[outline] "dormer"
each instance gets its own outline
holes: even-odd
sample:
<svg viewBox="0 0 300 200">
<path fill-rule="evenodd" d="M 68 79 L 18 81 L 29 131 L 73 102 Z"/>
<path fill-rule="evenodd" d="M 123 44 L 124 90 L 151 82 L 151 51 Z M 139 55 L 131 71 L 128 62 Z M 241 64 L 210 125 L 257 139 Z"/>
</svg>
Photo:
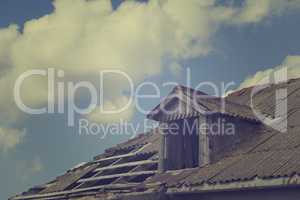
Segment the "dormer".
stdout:
<svg viewBox="0 0 300 200">
<path fill-rule="evenodd" d="M 176 86 L 166 98 L 147 115 L 148 118 L 160 122 L 159 129 L 161 136 L 159 170 L 162 172 L 168 170 L 175 170 L 187 168 L 192 168 L 206 165 L 216 161 L 226 155 L 226 153 L 234 149 L 236 145 L 251 137 L 252 131 L 242 131 L 246 129 L 255 129 L 260 125 L 257 119 L 253 116 L 252 111 L 248 106 L 238 104 L 219 97 L 210 96 L 200 91 L 195 90 L 182 86 Z"/>
</svg>

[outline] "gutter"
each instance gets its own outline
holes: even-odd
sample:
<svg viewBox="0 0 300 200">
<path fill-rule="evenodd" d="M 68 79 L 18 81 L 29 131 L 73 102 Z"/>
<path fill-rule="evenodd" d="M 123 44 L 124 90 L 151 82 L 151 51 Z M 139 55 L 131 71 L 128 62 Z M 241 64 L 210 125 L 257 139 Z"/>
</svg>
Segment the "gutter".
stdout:
<svg viewBox="0 0 300 200">
<path fill-rule="evenodd" d="M 266 179 L 262 179 L 257 177 L 251 180 L 241 181 L 239 181 L 227 183 L 209 184 L 205 183 L 200 185 L 194 186 L 187 186 L 183 185 L 182 187 L 178 188 L 172 187 L 174 188 L 168 188 L 166 193 L 169 195 L 177 195 L 201 193 L 206 193 L 219 192 L 230 191 L 253 190 L 269 189 L 293 187 L 300 187 L 300 178 L 296 173 L 296 175 L 289 177 L 285 177 Z"/>
</svg>

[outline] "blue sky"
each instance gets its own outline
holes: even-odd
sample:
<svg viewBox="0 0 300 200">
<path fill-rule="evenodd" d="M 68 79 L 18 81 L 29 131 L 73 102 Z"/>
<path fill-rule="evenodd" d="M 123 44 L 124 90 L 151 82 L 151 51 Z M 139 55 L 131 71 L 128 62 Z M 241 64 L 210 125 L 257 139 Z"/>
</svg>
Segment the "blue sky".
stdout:
<svg viewBox="0 0 300 200">
<path fill-rule="evenodd" d="M 89 59 L 98 64 L 97 56 L 104 55 L 103 59 L 109 63 L 105 58 L 111 56 L 93 44 L 106 42 L 94 37 L 93 28 L 81 32 L 88 42 L 75 40 L 74 44 L 70 41 L 67 54 L 62 50 L 64 46 L 55 47 L 49 46 L 57 41 L 69 41 L 68 38 L 78 36 L 63 32 L 58 36 L 50 27 L 60 23 L 59 16 L 65 17 L 64 11 L 72 17 L 80 13 L 79 17 L 74 21 L 69 21 L 74 24 L 81 23 L 81 18 L 86 17 L 88 22 L 95 26 L 102 26 L 110 33 L 96 32 L 106 40 L 111 39 L 111 50 L 117 54 L 118 64 L 137 66 L 133 67 L 129 66 L 128 72 L 135 76 L 136 82 L 140 83 L 146 80 L 160 84 L 167 81 L 175 81 L 185 85 L 185 79 L 184 75 L 188 66 L 192 72 L 192 86 L 196 86 L 199 82 L 210 81 L 218 85 L 222 82 L 235 81 L 235 89 L 248 77 L 255 79 L 254 75 L 259 71 L 275 68 L 283 63 L 294 65 L 300 55 L 299 25 L 300 19 L 300 14 L 295 5 L 300 5 L 296 2 L 293 9 L 278 0 L 273 4 L 269 0 L 256 1 L 257 5 L 237 4 L 235 13 L 226 17 L 222 15 L 206 19 L 207 14 L 201 14 L 208 11 L 219 13 L 219 10 L 209 10 L 211 5 L 200 5 L 198 10 L 187 3 L 178 10 L 175 4 L 166 8 L 166 12 L 170 12 L 177 16 L 179 21 L 185 23 L 180 27 L 175 27 L 158 11 L 158 17 L 148 18 L 153 14 L 146 8 L 159 9 L 157 5 L 148 5 L 144 1 L 142 6 L 131 2 L 113 1 L 113 18 L 109 17 L 99 24 L 86 13 L 95 12 L 95 17 L 101 17 L 96 8 L 78 3 L 73 12 L 67 12 L 68 0 L 62 0 L 62 4 L 56 5 L 61 12 L 49 21 L 38 21 L 42 17 L 53 14 L 55 8 L 50 0 L 38 1 L 34 0 L 21 1 L 17 0 L 1 0 L 0 5 L 0 30 L 8 30 L 6 35 L 0 33 L 0 84 L 6 84 L 5 77 L 9 77 L 9 73 L 24 63 L 28 68 L 40 66 L 27 66 L 31 64 L 39 64 L 56 68 L 73 63 L 53 55 L 57 51 L 62 51 L 67 58 L 70 51 L 78 52 L 70 57 L 77 57 L 75 64 L 90 66 Z M 77 126 L 71 128 L 66 125 L 66 114 L 54 114 L 15 116 L 8 116 L 8 107 L 15 104 L 4 104 L 8 101 L 0 100 L 0 129 L 0 161 L 0 199 L 5 199 L 28 188 L 51 180 L 75 165 L 81 162 L 90 160 L 105 149 L 129 138 L 129 135 L 114 135 L 101 140 L 99 136 L 85 136 L 79 135 Z M 73 67 L 62 68 L 71 74 L 70 79 L 80 80 L 96 78 L 87 73 L 96 69 L 92 67 Z M 152 49 L 160 46 L 155 39 L 149 39 L 153 35 L 159 38 L 158 43 L 162 43 L 173 36 L 168 30 L 164 30 L 163 24 L 184 35 L 182 40 L 175 39 L 161 47 L 164 51 L 156 51 Z M 113 78 L 109 90 L 115 89 L 124 93 L 123 82 Z M 9 132 L 13 136 L 17 136 L 17 140 L 7 147 L 2 132 Z M 135 111 L 128 120 L 138 124 L 146 117 L 142 114 Z M 5 38 L 18 33 L 5 46 L 5 50 L 11 47 L 14 55 L 1 49 L 1 42 L 6 42 Z M 159 98 L 143 102 L 143 106 L 150 108 L 159 103 Z M 83 48 L 90 54 L 94 53 L 90 46 L 97 49 L 95 58 L 84 54 L 78 49 Z M 34 87 L 28 91 L 29 96 L 40 96 L 39 89 Z M 124 23 L 125 27 L 111 27 L 109 23 Z M 12 93 L 8 86 L 4 90 L 0 87 L 1 94 Z M 31 22 L 27 27 L 27 32 L 22 35 L 23 27 L 25 22 Z M 110 94 L 108 101 L 118 99 L 118 94 Z M 85 105 L 89 98 L 79 98 L 79 104 Z M 17 24 L 20 30 L 8 29 L 10 24 Z M 161 87 L 162 94 L 165 95 L 172 89 Z M 70 30 L 81 30 L 82 26 L 70 26 Z M 257 13 L 256 9 L 265 6 L 264 13 Z M 171 68 L 175 62 L 180 67 L 179 72 L 173 73 L 179 69 Z M 123 53 L 131 52 L 124 57 L 130 56 L 130 60 L 124 60 Z M 180 44 L 186 40 L 191 40 L 194 44 Z M 38 37 L 50 42 L 45 44 L 40 40 L 34 40 Z M 26 130 L 26 134 L 22 135 L 15 130 Z M 29 51 L 34 48 L 38 51 L 29 52 L 25 51 L 29 44 Z M 44 33 L 31 35 L 37 29 Z M 195 14 L 190 18 L 186 18 L 187 13 Z M 61 61 L 52 63 L 51 57 Z M 125 43 L 129 49 L 116 49 L 123 48 Z M 94 4 L 101 9 L 102 4 Z M 149 88 L 142 92 L 152 92 Z M 119 36 L 112 39 L 109 35 Z M 134 20 L 134 27 L 129 22 Z M 151 24 L 154 28 L 147 29 Z M 179 49 L 173 53 L 173 48 Z M 77 43 L 83 45 L 78 48 Z M 294 59 L 287 59 L 292 55 Z M 69 26 L 64 24 L 58 27 Z M 157 19 L 157 23 L 151 23 Z M 122 30 L 122 34 L 116 32 Z M 137 59 L 143 57 L 143 61 Z M 143 22 L 138 21 L 141 17 Z M 239 8 L 245 6 L 244 10 Z M 121 45 L 113 40 L 119 41 Z M 195 47 L 195 51 L 190 50 Z M 34 56 L 41 52 L 39 56 Z M 46 27 L 47 31 L 43 32 Z"/>
</svg>

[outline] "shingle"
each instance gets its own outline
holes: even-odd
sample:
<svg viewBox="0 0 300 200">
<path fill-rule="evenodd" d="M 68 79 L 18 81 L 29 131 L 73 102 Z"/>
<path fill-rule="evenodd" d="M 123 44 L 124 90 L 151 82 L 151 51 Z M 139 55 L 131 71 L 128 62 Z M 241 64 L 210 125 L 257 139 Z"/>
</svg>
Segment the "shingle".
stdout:
<svg viewBox="0 0 300 200">
<path fill-rule="evenodd" d="M 236 181 L 243 180 L 247 180 L 253 178 L 255 175 L 255 168 L 262 162 L 267 158 L 273 154 L 268 152 L 269 153 L 256 153 L 248 154 L 243 156 L 235 163 L 227 168 L 215 177 L 209 181 L 215 183 L 222 182 Z"/>
<path fill-rule="evenodd" d="M 214 182 L 214 178 L 217 176 L 229 167 L 238 161 L 238 160 L 242 158 L 242 156 L 238 155 L 240 156 L 228 157 L 225 159 L 223 159 L 216 163 L 211 165 L 208 165 L 199 169 L 198 170 L 195 174 L 191 174 L 187 179 L 184 180 L 182 180 L 188 184 L 193 184 L 191 185 L 197 184 L 201 184 L 205 182 Z"/>
<path fill-rule="evenodd" d="M 300 103 L 299 99 L 300 95 L 300 79 L 292 80 L 287 84 L 273 85 L 261 91 L 254 96 L 254 102 L 259 111 L 272 115 L 275 104 L 274 98 L 276 89 L 288 86 L 288 115 L 286 116 L 288 120 L 288 129 L 287 133 L 282 133 L 271 128 L 263 126 L 256 130 L 256 134 L 248 140 L 238 145 L 217 162 L 198 168 L 189 169 L 174 171 L 156 175 L 146 180 L 145 184 L 165 183 L 167 187 L 175 187 L 183 185 L 196 185 L 205 183 L 210 184 L 221 183 L 233 181 L 250 180 L 256 177 L 266 178 L 292 176 L 294 174 L 300 174 Z M 248 88 L 235 92 L 226 97 L 226 114 L 239 117 L 243 117 L 247 119 L 251 118 L 250 97 L 252 88 Z M 133 139 L 115 146 L 106 151 L 113 151 L 120 150 L 148 144 L 140 153 L 142 154 L 155 152 L 156 157 L 160 147 L 159 135 L 154 129 L 152 132 L 140 135 Z M 88 163 L 86 168 L 82 167 L 71 171 L 59 177 L 42 192 L 46 193 L 54 191 L 61 191 L 67 188 L 81 177 L 92 171 L 98 165 L 92 165 Z M 220 109 L 220 99 L 216 98 L 211 98 L 206 100 L 199 99 L 199 104 L 208 111 L 210 110 L 217 111 Z M 191 117 L 199 114 L 193 108 L 192 111 L 185 110 L 177 115 L 171 116 L 164 116 L 166 120 L 177 119 L 183 117 Z M 181 87 L 186 97 L 192 89 Z M 105 157 L 110 156 L 110 154 L 100 154 Z M 200 96 L 206 94 L 199 92 Z"/>
<path fill-rule="evenodd" d="M 267 128 L 260 130 L 261 134 L 256 134 L 256 137 L 242 144 L 240 144 L 236 150 L 228 155 L 218 162 L 198 169 L 192 173 L 180 182 L 185 182 L 189 184 L 204 183 L 202 182 L 212 183 L 234 181 L 249 179 L 256 177 L 267 178 L 267 177 L 290 176 L 296 173 L 300 173 L 300 129 L 299 124 L 300 114 L 299 110 L 300 106 L 300 102 L 298 97 L 300 97 L 300 79 L 291 81 L 289 84 L 278 85 L 274 85 L 265 89 L 256 95 L 254 100 L 257 106 L 265 112 L 269 112 L 274 108 L 275 103 L 269 99 L 274 97 L 275 90 L 284 86 L 288 86 L 288 92 L 289 96 L 288 103 L 288 108 L 290 112 L 287 116 L 288 124 L 288 133 L 283 133 Z M 249 105 L 250 100 L 249 99 L 252 88 L 248 88 L 232 94 L 227 99 L 241 103 L 246 103 Z"/>
<path fill-rule="evenodd" d="M 48 187 L 39 193 L 47 193 L 60 191 L 64 190 L 79 179 L 88 173 L 94 170 L 97 166 L 98 165 L 93 164 L 91 165 L 84 166 L 74 170 L 70 171 L 63 175 L 59 177 Z"/>
<path fill-rule="evenodd" d="M 229 99 L 210 96 L 200 91 L 195 90 L 182 86 L 176 86 L 173 90 L 166 98 L 147 115 L 148 119 L 153 119 L 159 121 L 171 121 L 173 120 L 187 118 L 200 115 L 201 113 L 212 114 L 217 113 L 231 116 L 235 117 L 239 117 L 244 119 L 257 121 L 256 117 L 254 116 L 252 111 L 248 105 L 244 105 L 234 102 Z M 225 105 L 225 107 L 222 106 Z"/>
</svg>

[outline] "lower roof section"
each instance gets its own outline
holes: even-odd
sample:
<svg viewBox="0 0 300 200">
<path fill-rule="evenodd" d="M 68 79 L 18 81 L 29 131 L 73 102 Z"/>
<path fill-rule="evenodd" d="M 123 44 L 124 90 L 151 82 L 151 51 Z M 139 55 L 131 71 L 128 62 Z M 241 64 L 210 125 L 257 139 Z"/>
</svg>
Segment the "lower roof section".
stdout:
<svg viewBox="0 0 300 200">
<path fill-rule="evenodd" d="M 229 192 L 237 192 L 249 190 L 285 189 L 286 188 L 300 188 L 300 177 L 297 175 L 290 177 L 283 177 L 267 179 L 253 178 L 255 179 L 244 181 L 238 181 L 229 183 L 213 184 L 204 184 L 192 187 L 187 186 L 183 186 L 179 188 L 165 188 L 165 184 L 147 184 L 142 186 L 141 184 L 120 184 L 103 186 L 99 186 L 88 189 L 79 189 L 70 191 L 58 192 L 46 194 L 42 194 L 23 196 L 12 198 L 16 200 L 45 199 L 49 200 L 52 199 L 74 199 L 79 200 L 81 196 L 84 199 L 88 198 L 90 200 L 99 200 L 103 199 L 108 200 L 117 200 L 121 198 L 130 199 L 142 199 L 151 196 L 155 198 L 163 196 L 165 197 L 170 196 L 178 196 L 185 195 L 186 198 L 189 195 L 210 193 Z M 119 189 L 128 190 L 128 192 L 120 193 Z"/>
</svg>

